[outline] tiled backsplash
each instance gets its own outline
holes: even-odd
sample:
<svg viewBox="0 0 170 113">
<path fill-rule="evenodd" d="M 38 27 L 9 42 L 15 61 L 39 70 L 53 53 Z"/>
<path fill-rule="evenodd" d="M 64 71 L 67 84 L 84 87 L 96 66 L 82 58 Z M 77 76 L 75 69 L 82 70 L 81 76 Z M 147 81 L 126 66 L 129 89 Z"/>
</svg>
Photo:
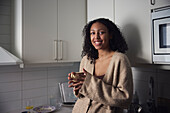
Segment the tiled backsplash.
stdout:
<svg viewBox="0 0 170 113">
<path fill-rule="evenodd" d="M 21 110 L 24 110 L 24 106 L 26 105 L 26 101 L 31 99 L 34 106 L 37 106 L 45 104 L 49 104 L 49 100 L 53 95 L 53 98 L 61 99 L 60 96 L 58 85 L 59 82 L 62 82 L 67 81 L 67 77 L 69 72 L 74 71 L 78 71 L 79 67 L 79 63 L 74 63 L 74 65 L 73 66 L 49 67 L 45 67 L 27 68 L 21 69 L 17 66 L 0 66 L 0 113 L 20 113 Z"/>
<path fill-rule="evenodd" d="M 1 46 L 8 50 L 9 52 L 11 49 L 11 45 L 10 47 L 11 43 L 11 0 L 0 0 L 0 46 Z"/>
<path fill-rule="evenodd" d="M 22 110 L 24 110 L 24 107 L 27 100 L 32 99 L 33 105 L 36 106 L 45 104 L 49 103 L 50 98 L 52 95 L 54 99 L 55 98 L 60 99 L 60 95 L 58 85 L 59 82 L 62 82 L 67 81 L 67 74 L 72 71 L 78 71 L 79 67 L 79 63 L 74 63 L 74 65 L 72 66 L 45 67 L 27 68 L 21 69 L 17 66 L 0 66 L 0 109 L 2 113 L 18 113 Z M 134 88 L 134 92 L 136 91 L 139 99 L 139 103 L 142 104 L 146 104 L 148 99 L 149 99 L 149 80 L 151 76 L 154 78 L 154 88 L 155 100 L 157 96 L 158 97 L 170 98 L 170 82 L 169 84 L 170 76 L 170 71 L 165 71 L 156 69 L 136 68 L 132 68 L 133 76 Z"/>
<path fill-rule="evenodd" d="M 154 86 L 153 90 L 155 104 L 157 105 L 157 102 L 158 98 L 170 99 L 170 81 L 169 83 L 170 77 L 170 71 L 166 70 L 155 69 L 151 68 L 132 68 L 133 74 L 134 89 L 134 93 L 137 92 L 137 95 L 139 100 L 139 104 L 141 104 L 145 112 L 148 112 L 148 109 L 147 102 L 152 99 L 150 95 L 149 94 L 149 86 L 150 78 L 152 77 L 154 82 L 153 85 Z M 168 113 L 170 112 L 165 112 Z M 162 113 L 161 111 L 160 113 Z"/>
</svg>

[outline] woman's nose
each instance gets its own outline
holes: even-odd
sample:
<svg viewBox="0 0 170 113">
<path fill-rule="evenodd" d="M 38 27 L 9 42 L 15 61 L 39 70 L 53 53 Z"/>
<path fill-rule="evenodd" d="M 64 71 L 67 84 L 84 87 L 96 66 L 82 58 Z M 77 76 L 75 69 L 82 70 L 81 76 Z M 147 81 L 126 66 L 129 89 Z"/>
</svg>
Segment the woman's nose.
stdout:
<svg viewBox="0 0 170 113">
<path fill-rule="evenodd" d="M 97 32 L 95 38 L 98 39 L 100 38 L 100 34 L 98 33 Z"/>
</svg>

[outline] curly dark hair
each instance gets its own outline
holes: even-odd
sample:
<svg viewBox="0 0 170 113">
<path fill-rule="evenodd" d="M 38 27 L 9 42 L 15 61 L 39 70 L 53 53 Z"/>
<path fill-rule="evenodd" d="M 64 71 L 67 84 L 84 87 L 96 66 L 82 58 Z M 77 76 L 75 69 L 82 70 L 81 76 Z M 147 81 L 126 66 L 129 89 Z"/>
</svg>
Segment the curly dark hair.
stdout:
<svg viewBox="0 0 170 113">
<path fill-rule="evenodd" d="M 87 58 L 92 60 L 92 62 L 96 60 L 94 59 L 98 59 L 98 52 L 94 47 L 91 42 L 90 37 L 90 30 L 92 25 L 97 22 L 101 23 L 107 27 L 109 33 L 112 37 L 109 41 L 110 49 L 113 51 L 117 51 L 123 53 L 125 53 L 128 49 L 127 43 L 126 42 L 119 29 L 113 22 L 108 19 L 104 18 L 100 18 L 89 22 L 89 23 L 85 25 L 83 31 L 84 41 L 82 55 L 81 55 L 82 57 L 86 55 L 87 55 Z"/>
</svg>

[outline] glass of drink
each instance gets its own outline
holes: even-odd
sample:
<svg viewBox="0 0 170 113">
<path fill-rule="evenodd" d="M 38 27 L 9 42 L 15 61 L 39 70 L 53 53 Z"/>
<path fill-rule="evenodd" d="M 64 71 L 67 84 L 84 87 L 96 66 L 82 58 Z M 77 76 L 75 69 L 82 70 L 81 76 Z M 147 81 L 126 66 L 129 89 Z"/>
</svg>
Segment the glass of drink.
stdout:
<svg viewBox="0 0 170 113">
<path fill-rule="evenodd" d="M 30 99 L 26 101 L 26 104 L 25 109 L 29 111 L 29 113 L 31 113 L 31 111 L 33 108 L 33 106 L 32 99 Z"/>
</svg>

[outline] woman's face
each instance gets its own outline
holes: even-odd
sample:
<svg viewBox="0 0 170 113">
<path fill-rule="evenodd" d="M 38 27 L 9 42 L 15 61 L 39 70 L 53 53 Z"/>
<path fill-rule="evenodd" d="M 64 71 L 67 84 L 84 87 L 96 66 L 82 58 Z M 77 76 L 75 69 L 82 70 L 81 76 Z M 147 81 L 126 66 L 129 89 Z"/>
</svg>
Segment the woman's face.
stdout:
<svg viewBox="0 0 170 113">
<path fill-rule="evenodd" d="M 94 23 L 93 23 L 90 30 L 90 36 L 92 45 L 96 48 L 95 49 L 99 50 L 103 49 L 101 50 L 108 50 L 110 49 L 109 44 L 109 40 L 111 37 L 109 34 L 107 27 L 103 24 L 98 22 Z"/>
</svg>

